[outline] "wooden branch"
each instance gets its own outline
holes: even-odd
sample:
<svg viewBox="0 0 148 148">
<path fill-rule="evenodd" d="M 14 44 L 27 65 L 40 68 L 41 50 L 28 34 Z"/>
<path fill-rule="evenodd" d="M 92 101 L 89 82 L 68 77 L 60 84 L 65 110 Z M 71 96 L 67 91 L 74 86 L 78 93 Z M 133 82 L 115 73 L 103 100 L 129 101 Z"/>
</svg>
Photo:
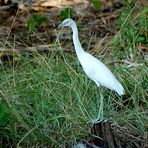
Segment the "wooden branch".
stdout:
<svg viewBox="0 0 148 148">
<path fill-rule="evenodd" d="M 91 126 L 91 142 L 92 140 L 94 144 L 100 147 L 104 147 L 108 146 L 110 148 L 114 148 L 116 147 L 115 144 L 112 132 L 111 130 L 109 121 L 105 119 L 106 120 L 101 120 Z"/>
</svg>

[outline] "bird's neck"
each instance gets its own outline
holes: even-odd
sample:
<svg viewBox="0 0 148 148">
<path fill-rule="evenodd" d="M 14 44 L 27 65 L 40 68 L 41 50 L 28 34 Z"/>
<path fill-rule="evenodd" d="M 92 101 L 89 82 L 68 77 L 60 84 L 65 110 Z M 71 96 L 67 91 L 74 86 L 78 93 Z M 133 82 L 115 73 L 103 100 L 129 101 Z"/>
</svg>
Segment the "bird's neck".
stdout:
<svg viewBox="0 0 148 148">
<path fill-rule="evenodd" d="M 80 55 L 84 53 L 84 49 L 83 49 L 79 40 L 78 31 L 76 24 L 74 24 L 71 26 L 73 33 L 73 41 L 76 52 L 76 53 L 78 57 L 78 59 Z"/>
</svg>

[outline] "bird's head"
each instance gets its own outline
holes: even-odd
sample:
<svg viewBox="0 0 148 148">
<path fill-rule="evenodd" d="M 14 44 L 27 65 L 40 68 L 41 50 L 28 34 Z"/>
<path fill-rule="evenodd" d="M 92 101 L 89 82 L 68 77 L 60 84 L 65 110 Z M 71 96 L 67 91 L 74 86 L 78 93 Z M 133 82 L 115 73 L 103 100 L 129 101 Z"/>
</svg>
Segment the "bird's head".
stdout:
<svg viewBox="0 0 148 148">
<path fill-rule="evenodd" d="M 58 27 L 59 28 L 63 27 L 62 28 L 65 26 L 67 26 L 71 27 L 75 22 L 70 18 L 65 19 Z"/>
</svg>

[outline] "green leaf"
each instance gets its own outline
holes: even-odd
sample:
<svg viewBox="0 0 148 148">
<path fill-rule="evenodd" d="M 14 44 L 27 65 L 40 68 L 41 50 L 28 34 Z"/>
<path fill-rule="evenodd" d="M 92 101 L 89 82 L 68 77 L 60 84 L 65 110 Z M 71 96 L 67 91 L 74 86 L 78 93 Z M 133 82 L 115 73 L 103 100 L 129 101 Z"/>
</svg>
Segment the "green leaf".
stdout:
<svg viewBox="0 0 148 148">
<path fill-rule="evenodd" d="M 40 21 L 40 20 L 42 16 L 38 14 L 33 14 L 32 17 L 35 21 Z"/>
<path fill-rule="evenodd" d="M 46 24 L 48 22 L 47 18 L 41 15 L 37 14 L 33 14 L 32 17 L 34 20 L 36 22 L 40 24 Z"/>
<path fill-rule="evenodd" d="M 27 25 L 30 30 L 34 30 L 35 28 L 39 27 L 48 23 L 48 22 L 47 18 L 39 14 L 33 14 L 31 18 L 28 20 Z"/>
<path fill-rule="evenodd" d="M 29 19 L 27 23 L 27 25 L 30 30 L 34 30 L 36 28 L 36 24 L 34 20 L 33 19 Z"/>
<path fill-rule="evenodd" d="M 43 17 L 41 17 L 39 23 L 41 25 L 46 25 L 48 22 L 47 18 Z"/>
<path fill-rule="evenodd" d="M 145 37 L 143 36 L 138 36 L 135 40 L 135 42 L 145 42 Z"/>
<path fill-rule="evenodd" d="M 72 18 L 73 14 L 73 12 L 71 8 L 65 8 L 65 9 L 61 11 L 61 15 L 59 16 L 63 19 L 70 18 Z"/>
<path fill-rule="evenodd" d="M 96 9 L 100 9 L 102 6 L 102 2 L 99 0 L 92 0 L 92 2 L 94 6 Z"/>
</svg>

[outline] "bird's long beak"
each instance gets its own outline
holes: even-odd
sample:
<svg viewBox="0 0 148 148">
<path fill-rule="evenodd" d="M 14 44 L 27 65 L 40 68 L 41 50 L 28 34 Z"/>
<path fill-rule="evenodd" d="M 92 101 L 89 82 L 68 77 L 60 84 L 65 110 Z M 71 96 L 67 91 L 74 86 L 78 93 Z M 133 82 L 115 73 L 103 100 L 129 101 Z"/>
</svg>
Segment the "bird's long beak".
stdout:
<svg viewBox="0 0 148 148">
<path fill-rule="evenodd" d="M 63 28 L 63 24 L 62 23 L 58 25 L 58 28 Z"/>
</svg>

